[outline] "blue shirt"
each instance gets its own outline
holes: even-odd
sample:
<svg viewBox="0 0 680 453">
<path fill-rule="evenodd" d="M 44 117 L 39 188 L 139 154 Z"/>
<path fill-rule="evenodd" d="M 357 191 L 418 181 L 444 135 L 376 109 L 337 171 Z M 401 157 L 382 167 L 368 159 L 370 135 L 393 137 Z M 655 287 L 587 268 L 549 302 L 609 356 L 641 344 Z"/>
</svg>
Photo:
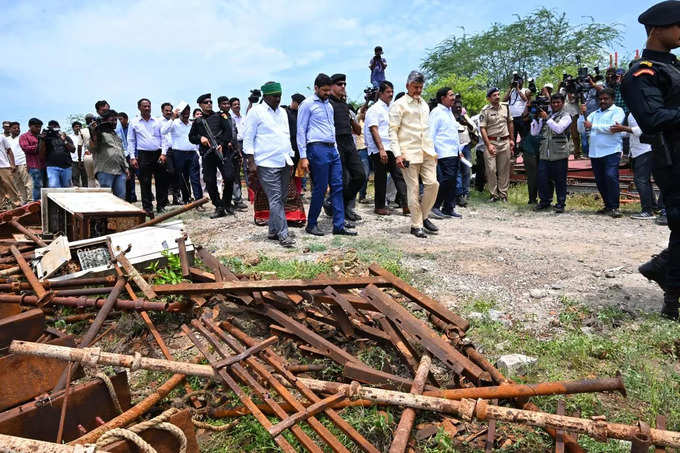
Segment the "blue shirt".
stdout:
<svg viewBox="0 0 680 453">
<path fill-rule="evenodd" d="M 121 123 L 118 120 L 117 125 L 115 131 L 121 140 L 122 141 L 123 149 L 127 157 L 127 151 L 127 137 L 128 127 L 124 128 L 123 128 Z"/>
<path fill-rule="evenodd" d="M 379 60 L 375 65 L 371 71 L 371 83 L 379 83 L 385 80 L 385 75 L 386 59 L 378 56 Z M 372 58 L 369 63 L 369 67 L 373 63 L 374 59 Z"/>
<path fill-rule="evenodd" d="M 624 132 L 613 133 L 608 129 L 616 123 L 621 124 L 623 123 L 625 116 L 624 110 L 613 104 L 607 110 L 603 111 L 599 109 L 588 115 L 587 119 L 592 125 L 590 132 L 588 157 L 593 158 L 597 158 L 607 156 L 615 153 L 622 152 L 622 139 L 625 134 Z M 581 115 L 578 120 L 578 129 L 580 133 L 585 133 L 585 118 Z"/>
<path fill-rule="evenodd" d="M 297 126 L 297 141 L 300 158 L 307 158 L 307 144 L 313 142 L 322 142 L 335 144 L 335 137 L 334 116 L 333 109 L 328 99 L 323 102 L 316 94 L 305 99 L 298 109 Z"/>
<path fill-rule="evenodd" d="M 433 141 L 435 150 L 439 159 L 450 157 L 457 157 L 462 148 L 460 145 L 459 134 L 460 125 L 455 119 L 451 109 L 439 103 L 430 113 L 429 119 L 430 123 L 430 131 Z"/>
</svg>

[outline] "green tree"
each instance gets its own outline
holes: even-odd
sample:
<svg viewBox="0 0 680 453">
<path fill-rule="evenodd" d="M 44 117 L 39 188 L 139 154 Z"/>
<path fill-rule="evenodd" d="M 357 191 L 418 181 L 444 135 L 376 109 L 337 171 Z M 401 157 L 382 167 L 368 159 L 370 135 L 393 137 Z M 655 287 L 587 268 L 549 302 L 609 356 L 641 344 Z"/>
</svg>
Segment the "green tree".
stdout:
<svg viewBox="0 0 680 453">
<path fill-rule="evenodd" d="M 450 87 L 454 93 L 460 93 L 462 97 L 464 105 L 470 116 L 477 114 L 486 103 L 486 80 L 482 75 L 477 75 L 472 78 L 455 74 L 450 74 L 428 85 L 424 91 L 423 96 L 426 99 L 434 98 L 437 91 L 443 87 Z"/>
<path fill-rule="evenodd" d="M 482 76 L 489 84 L 504 85 L 511 81 L 513 70 L 530 77 L 541 74 L 546 68 L 576 64 L 577 57 L 581 58 L 582 64 L 592 66 L 602 62 L 609 48 L 621 42 L 620 25 L 596 23 L 593 19 L 588 23 L 571 24 L 564 13 L 542 7 L 523 17 L 515 14 L 516 20 L 509 24 L 494 23 L 487 31 L 475 35 L 451 36 L 429 51 L 422 64 L 423 69 L 434 81 L 452 74 L 468 77 Z"/>
<path fill-rule="evenodd" d="M 65 129 L 68 133 L 72 133 L 73 131 L 71 126 L 73 122 L 77 121 L 80 122 L 84 127 L 85 125 L 85 114 L 70 114 L 65 118 L 67 118 L 68 124 L 67 124 Z"/>
</svg>

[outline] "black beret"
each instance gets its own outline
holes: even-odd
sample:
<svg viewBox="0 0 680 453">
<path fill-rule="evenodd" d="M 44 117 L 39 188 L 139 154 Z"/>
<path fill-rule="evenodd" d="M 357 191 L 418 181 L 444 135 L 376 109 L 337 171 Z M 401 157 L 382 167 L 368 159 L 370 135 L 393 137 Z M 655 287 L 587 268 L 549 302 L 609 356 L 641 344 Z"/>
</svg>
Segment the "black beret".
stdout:
<svg viewBox="0 0 680 453">
<path fill-rule="evenodd" d="M 209 99 L 211 98 L 211 94 L 209 93 L 207 93 L 202 95 L 197 98 L 197 103 L 201 103 L 207 99 Z"/>
<path fill-rule="evenodd" d="M 292 94 L 291 99 L 299 104 L 303 102 L 305 100 L 305 96 L 299 93 L 297 93 L 293 95 Z"/>
<path fill-rule="evenodd" d="M 639 23 L 649 26 L 669 26 L 680 22 L 680 1 L 676 0 L 666 0 L 652 6 L 640 15 L 638 19 Z"/>
<path fill-rule="evenodd" d="M 219 96 L 217 99 L 218 104 L 225 101 L 229 101 L 229 97 L 227 96 Z"/>
<path fill-rule="evenodd" d="M 340 81 L 346 81 L 346 76 L 347 75 L 343 74 L 336 73 L 331 76 L 331 80 L 333 84 L 335 84 Z"/>
</svg>

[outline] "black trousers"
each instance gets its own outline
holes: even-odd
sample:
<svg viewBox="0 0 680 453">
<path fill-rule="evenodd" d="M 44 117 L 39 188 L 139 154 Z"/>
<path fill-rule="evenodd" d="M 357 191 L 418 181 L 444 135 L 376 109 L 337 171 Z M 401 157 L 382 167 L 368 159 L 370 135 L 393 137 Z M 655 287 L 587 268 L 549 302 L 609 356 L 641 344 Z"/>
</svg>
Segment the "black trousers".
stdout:
<svg viewBox="0 0 680 453">
<path fill-rule="evenodd" d="M 537 176 L 538 174 L 538 166 L 539 158 L 538 154 L 529 154 L 525 152 L 523 155 L 523 160 L 527 177 L 527 183 L 528 189 L 529 201 L 535 202 L 537 200 L 538 188 Z"/>
<path fill-rule="evenodd" d="M 383 164 L 380 158 L 380 154 L 376 153 L 370 156 L 373 162 L 374 170 L 375 199 L 374 203 L 375 209 L 385 209 L 387 179 L 387 174 L 390 174 L 397 190 L 397 197 L 396 201 L 403 207 L 407 206 L 406 195 L 407 188 L 400 168 L 397 166 L 395 157 L 391 151 L 387 151 L 388 160 L 387 164 Z"/>
<path fill-rule="evenodd" d="M 166 155 L 167 159 L 166 164 L 168 174 L 169 188 L 169 192 L 172 196 L 174 201 L 179 201 L 181 195 L 180 192 L 180 188 L 179 173 L 175 167 L 174 159 L 173 155 L 175 151 L 173 149 L 169 149 Z"/>
<path fill-rule="evenodd" d="M 151 151 L 140 151 L 138 153 L 139 175 L 143 209 L 149 212 L 153 210 L 152 193 L 152 177 L 154 180 L 157 209 L 163 208 L 167 205 L 168 193 L 168 177 L 166 165 L 158 162 L 161 155 L 161 150 Z"/>
<path fill-rule="evenodd" d="M 475 187 L 477 191 L 482 192 L 485 190 L 486 179 L 485 162 L 484 152 L 480 149 L 476 149 L 475 152 L 476 156 L 476 160 L 474 165 L 473 170 L 475 174 Z"/>
<path fill-rule="evenodd" d="M 337 145 L 341 160 L 343 172 L 343 197 L 346 208 L 350 201 L 354 200 L 366 180 L 366 175 L 358 152 L 355 145 L 353 138 L 351 134 L 337 136 Z"/>
<path fill-rule="evenodd" d="M 669 262 L 666 271 L 666 285 L 669 290 L 677 291 L 680 290 L 680 164 L 676 164 L 672 166 L 662 166 L 656 163 L 653 171 L 654 179 L 661 191 L 666 212 L 670 234 L 668 247 L 669 257 Z"/>
<path fill-rule="evenodd" d="M 204 154 L 203 159 L 203 176 L 205 184 L 211 200 L 216 209 L 231 209 L 234 177 L 234 170 L 232 161 L 232 157 L 229 153 L 225 154 L 221 160 L 214 152 Z M 217 170 L 222 176 L 223 184 L 222 197 L 217 186 Z"/>
<path fill-rule="evenodd" d="M 454 211 L 456 195 L 456 187 L 459 164 L 459 159 L 456 155 L 444 158 L 438 159 L 437 164 L 437 178 L 439 183 L 439 187 L 436 199 L 433 208 L 439 209 L 450 215 Z"/>
<path fill-rule="evenodd" d="M 137 202 L 136 190 L 135 179 L 138 175 L 139 169 L 135 169 L 129 166 L 130 172 L 130 178 L 126 180 L 126 187 L 125 200 L 128 202 Z M 128 166 L 130 162 L 130 158 L 126 157 L 128 164 Z"/>
<path fill-rule="evenodd" d="M 564 208 L 566 203 L 567 185 L 568 159 L 563 159 L 551 161 L 540 159 L 538 166 L 538 186 L 541 206 L 548 206 L 552 203 L 553 191 L 556 193 L 556 207 Z"/>
</svg>

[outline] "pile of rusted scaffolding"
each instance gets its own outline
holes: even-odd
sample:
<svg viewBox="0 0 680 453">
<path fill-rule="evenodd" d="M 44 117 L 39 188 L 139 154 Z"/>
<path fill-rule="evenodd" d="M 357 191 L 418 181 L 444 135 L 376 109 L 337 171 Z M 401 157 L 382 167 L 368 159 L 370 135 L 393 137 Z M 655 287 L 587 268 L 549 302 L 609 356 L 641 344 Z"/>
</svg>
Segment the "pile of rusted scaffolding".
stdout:
<svg viewBox="0 0 680 453">
<path fill-rule="evenodd" d="M 430 424 L 461 441 L 476 441 L 489 452 L 506 441 L 497 437 L 496 422 L 520 424 L 545 429 L 554 439 L 555 451 L 581 452 L 578 435 L 631 441 L 631 451 L 647 451 L 650 446 L 680 448 L 680 433 L 665 430 L 662 416 L 654 429 L 642 422 L 635 426 L 608 422 L 601 417 L 565 416 L 563 400 L 555 415 L 543 412 L 529 400 L 532 396 L 625 390 L 620 376 L 579 381 L 515 384 L 506 378 L 465 338 L 469 322 L 378 265 L 369 266 L 369 275 L 339 277 L 326 275 L 310 280 L 264 280 L 235 274 L 207 250 L 196 245 L 194 254 L 187 254 L 184 235 L 176 240 L 183 283 L 154 285 L 128 261 L 125 250 L 111 250 L 111 275 L 51 281 L 37 279 L 31 261 L 34 248 L 48 245 L 21 215 L 0 218 L 0 264 L 21 270 L 0 283 L 0 412 L 0 441 L 16 447 L 17 451 L 83 451 L 84 445 L 94 451 L 198 451 L 194 428 L 208 428 L 192 415 L 200 412 L 216 419 L 252 414 L 282 451 L 296 451 L 296 445 L 313 452 L 381 451 L 343 417 L 345 407 L 390 406 L 401 415 L 389 447 L 390 453 L 413 451 L 416 413 L 436 414 L 439 422 Z M 163 358 L 105 352 L 95 345 L 114 328 L 112 322 L 120 311 L 136 312 L 148 328 Z M 198 353 L 193 361 L 176 361 L 149 315 L 149 311 L 182 311 L 188 320 L 181 329 Z M 168 372 L 172 377 L 133 406 L 126 373 L 102 374 L 105 368 Z M 79 339 L 47 326 L 46 319 L 61 304 L 79 309 L 68 320 L 93 320 Z M 202 378 L 206 389 L 223 389 L 220 393 L 234 392 L 241 406 L 204 404 L 185 380 L 186 375 Z M 361 361 L 355 351 L 366 343 L 398 355 L 401 364 L 393 369 L 376 369 Z M 341 369 L 341 376 L 330 382 L 309 377 L 321 367 L 292 361 L 290 349 L 302 354 L 329 359 Z M 181 383 L 187 392 L 186 407 L 167 410 L 163 400 Z M 1 233 L 9 218 L 23 227 L 9 226 L 35 244 L 21 247 Z M 486 424 L 485 430 L 472 435 L 464 432 L 473 420 Z M 246 317 L 260 326 L 257 338 L 244 327 Z M 205 308 L 230 304 L 232 316 Z M 96 380 L 82 377 L 95 370 Z M 332 432 L 343 432 L 344 443 Z M 142 421 L 147 412 L 155 417 Z"/>
</svg>

